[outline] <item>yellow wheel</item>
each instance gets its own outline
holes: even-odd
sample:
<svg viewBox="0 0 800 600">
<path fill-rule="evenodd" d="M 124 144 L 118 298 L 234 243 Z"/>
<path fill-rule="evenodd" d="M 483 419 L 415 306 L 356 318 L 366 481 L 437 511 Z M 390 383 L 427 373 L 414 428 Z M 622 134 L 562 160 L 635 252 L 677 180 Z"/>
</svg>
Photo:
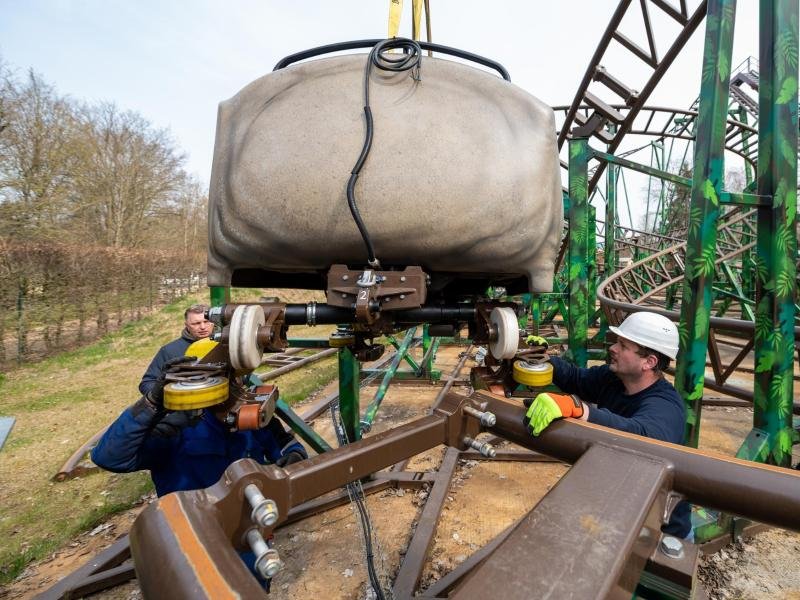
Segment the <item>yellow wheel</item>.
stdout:
<svg viewBox="0 0 800 600">
<path fill-rule="evenodd" d="M 531 364 L 521 360 L 516 360 L 513 365 L 513 377 L 516 382 L 525 385 L 533 387 L 542 387 L 552 384 L 553 378 L 553 366 L 549 362 L 537 364 Z"/>
<path fill-rule="evenodd" d="M 228 397 L 228 378 L 215 376 L 200 381 L 176 382 L 167 384 L 164 389 L 164 407 L 170 410 L 192 410 L 210 407 L 225 401 Z"/>
</svg>

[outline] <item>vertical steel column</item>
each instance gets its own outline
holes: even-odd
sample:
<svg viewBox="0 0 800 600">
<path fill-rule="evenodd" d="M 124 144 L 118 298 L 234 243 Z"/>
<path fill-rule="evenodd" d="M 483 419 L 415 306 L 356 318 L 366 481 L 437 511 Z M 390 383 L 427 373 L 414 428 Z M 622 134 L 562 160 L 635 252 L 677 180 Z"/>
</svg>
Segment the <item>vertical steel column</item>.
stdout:
<svg viewBox="0 0 800 600">
<path fill-rule="evenodd" d="M 605 269 L 604 278 L 607 278 L 616 271 L 617 263 L 617 254 L 615 244 L 616 228 L 617 218 L 616 214 L 617 208 L 616 203 L 617 173 L 618 167 L 610 164 L 607 168 L 607 183 L 606 198 L 605 221 L 605 234 L 604 267 Z"/>
<path fill-rule="evenodd" d="M 773 197 L 771 206 L 758 208 L 757 250 L 756 262 L 757 294 L 755 340 L 756 369 L 754 395 L 754 428 L 764 431 L 769 439 L 769 461 L 782 466 L 789 466 L 793 433 L 792 423 L 795 296 L 798 121 L 798 0 L 760 0 L 760 17 L 759 152 L 757 170 L 758 195 Z"/>
<path fill-rule="evenodd" d="M 347 439 L 350 443 L 361 439 L 361 432 L 359 418 L 360 364 L 348 346 L 339 349 L 338 358 L 339 382 L 339 400 L 340 414 Z"/>
<path fill-rule="evenodd" d="M 587 240 L 587 273 L 589 292 L 587 301 L 588 309 L 588 325 L 593 326 L 596 322 L 596 316 L 597 310 L 596 293 L 598 282 L 597 253 L 596 210 L 592 204 L 587 204 L 588 213 Z"/>
<path fill-rule="evenodd" d="M 680 331 L 680 350 L 676 367 L 675 385 L 687 406 L 686 444 L 696 447 L 698 443 L 710 315 L 712 304 L 712 286 L 715 269 L 717 226 L 719 211 L 719 196 L 724 184 L 723 152 L 730 79 L 730 70 L 736 0 L 708 0 L 705 42 L 692 184 L 683 291 Z"/>
<path fill-rule="evenodd" d="M 588 163 L 590 151 L 587 138 L 574 138 L 569 141 L 569 269 L 568 275 L 569 295 L 569 337 L 568 346 L 571 360 L 580 367 L 585 367 L 587 363 L 588 308 L 588 297 L 589 293 L 587 260 L 589 251 L 588 218 Z"/>
<path fill-rule="evenodd" d="M 434 362 L 433 351 L 429 356 L 428 353 L 432 343 L 432 339 L 429 333 L 429 324 L 423 324 L 423 340 L 422 344 L 423 352 L 423 357 L 427 357 L 421 366 L 425 375 L 430 376 L 433 368 L 433 360 Z"/>
<path fill-rule="evenodd" d="M 210 289 L 210 302 L 212 307 L 221 306 L 229 302 L 230 300 L 230 287 L 213 286 Z"/>
</svg>

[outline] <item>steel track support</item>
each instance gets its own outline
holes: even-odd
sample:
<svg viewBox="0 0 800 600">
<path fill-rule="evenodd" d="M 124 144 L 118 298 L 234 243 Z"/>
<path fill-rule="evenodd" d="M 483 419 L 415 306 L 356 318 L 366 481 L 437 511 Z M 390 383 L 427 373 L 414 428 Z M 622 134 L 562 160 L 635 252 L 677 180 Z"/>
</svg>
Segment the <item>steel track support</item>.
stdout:
<svg viewBox="0 0 800 600">
<path fill-rule="evenodd" d="M 576 137 L 569 141 L 569 232 L 568 269 L 569 303 L 568 317 L 569 329 L 569 358 L 580 367 L 586 367 L 588 353 L 587 345 L 589 308 L 588 261 L 589 249 L 588 166 L 590 151 L 587 138 Z"/>
<path fill-rule="evenodd" d="M 212 286 L 210 289 L 210 303 L 212 307 L 221 306 L 230 302 L 230 287 Z"/>
<path fill-rule="evenodd" d="M 603 278 L 608 279 L 617 269 L 617 252 L 615 244 L 616 237 L 617 211 L 616 199 L 617 193 L 617 174 L 618 168 L 614 165 L 610 165 L 607 172 L 604 244 L 604 271 Z M 605 311 L 601 310 L 600 317 L 600 327 L 602 335 L 602 340 L 605 341 L 607 328 L 609 324 Z"/>
<path fill-rule="evenodd" d="M 798 0 L 760 0 L 760 65 L 757 187 L 759 196 L 772 196 L 771 206 L 758 208 L 756 271 L 757 277 L 755 347 L 754 429 L 763 431 L 769 438 L 769 462 L 782 466 L 790 466 L 793 437 L 792 422 L 796 255 L 797 251 L 796 229 L 798 128 L 798 95 L 797 86 L 798 64 Z"/>
<path fill-rule="evenodd" d="M 339 380 L 339 398 L 340 416 L 348 442 L 351 443 L 361 439 L 361 429 L 359 419 L 360 364 L 349 348 L 344 347 L 339 350 L 338 360 Z"/>
<path fill-rule="evenodd" d="M 365 410 L 364 415 L 359 424 L 359 428 L 362 433 L 366 433 L 370 431 L 378 410 L 383 400 L 396 373 L 401 361 L 407 354 L 412 343 L 416 328 L 412 327 L 407 331 L 403 341 L 398 348 L 396 353 L 389 366 L 386 370 L 382 380 L 372 400 Z M 358 378 L 356 384 L 358 390 Z"/>
<path fill-rule="evenodd" d="M 718 217 L 720 213 L 720 196 L 724 182 L 723 158 L 730 79 L 730 70 L 736 0 L 709 0 L 706 19 L 706 31 L 691 196 L 681 317 L 679 328 L 680 336 L 680 350 L 676 366 L 675 386 L 687 406 L 686 444 L 697 447 L 698 443 L 710 315 L 712 304 L 712 287 L 715 265 Z"/>
</svg>

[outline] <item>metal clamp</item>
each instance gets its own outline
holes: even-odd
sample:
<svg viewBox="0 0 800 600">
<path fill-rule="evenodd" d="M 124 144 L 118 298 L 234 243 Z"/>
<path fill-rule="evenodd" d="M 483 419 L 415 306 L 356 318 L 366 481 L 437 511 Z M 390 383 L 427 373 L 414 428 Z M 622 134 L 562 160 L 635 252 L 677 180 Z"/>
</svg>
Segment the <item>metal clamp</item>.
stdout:
<svg viewBox="0 0 800 600">
<path fill-rule="evenodd" d="M 316 325 L 316 306 L 317 304 L 314 300 L 306 304 L 306 321 L 307 325 L 312 327 Z"/>
</svg>

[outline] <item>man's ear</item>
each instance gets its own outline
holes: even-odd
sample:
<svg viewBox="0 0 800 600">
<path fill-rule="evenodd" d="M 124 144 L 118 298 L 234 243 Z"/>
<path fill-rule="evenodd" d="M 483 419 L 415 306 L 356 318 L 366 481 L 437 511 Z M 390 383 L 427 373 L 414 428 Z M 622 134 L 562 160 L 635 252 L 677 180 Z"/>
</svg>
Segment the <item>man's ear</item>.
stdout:
<svg viewBox="0 0 800 600">
<path fill-rule="evenodd" d="M 656 370 L 658 365 L 658 359 L 654 354 L 649 354 L 644 360 L 643 366 L 643 370 Z"/>
</svg>

